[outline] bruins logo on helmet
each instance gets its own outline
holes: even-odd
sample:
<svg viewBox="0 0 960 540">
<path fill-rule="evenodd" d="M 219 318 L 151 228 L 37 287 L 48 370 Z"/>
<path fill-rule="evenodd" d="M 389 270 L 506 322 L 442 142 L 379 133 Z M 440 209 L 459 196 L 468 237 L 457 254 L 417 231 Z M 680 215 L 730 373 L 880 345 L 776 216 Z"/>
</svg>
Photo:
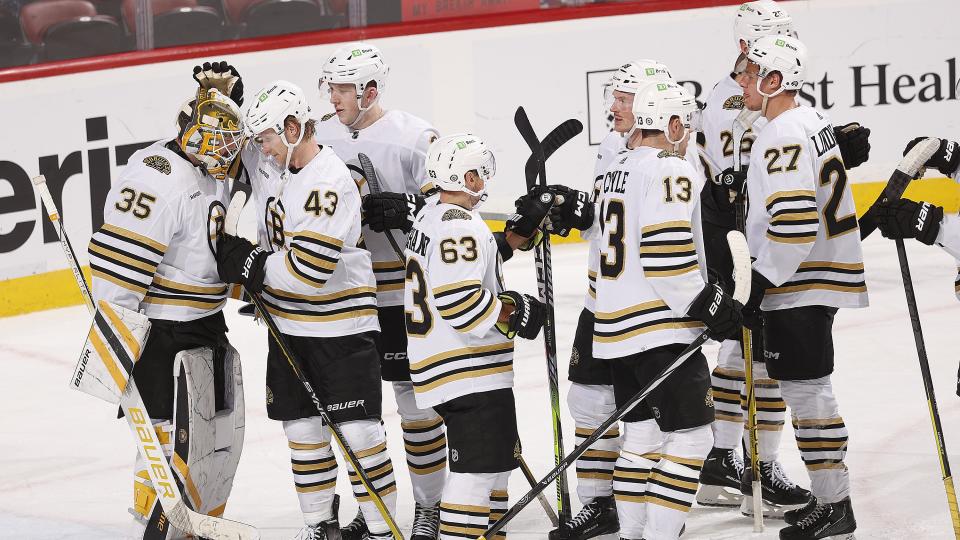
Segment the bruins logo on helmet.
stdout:
<svg viewBox="0 0 960 540">
<path fill-rule="evenodd" d="M 441 221 L 450 221 L 459 219 L 468 220 L 472 220 L 472 215 L 462 210 L 458 209 L 450 209 L 445 212 L 441 217 Z"/>
<path fill-rule="evenodd" d="M 167 175 L 171 175 L 171 166 L 169 161 L 164 156 L 152 155 L 143 159 L 143 163 L 147 166 L 154 169 L 163 174 Z"/>
<path fill-rule="evenodd" d="M 744 106 L 743 95 L 735 95 L 726 99 L 722 107 L 725 110 L 742 110 Z"/>
<path fill-rule="evenodd" d="M 684 155 L 680 153 L 666 150 L 662 150 L 662 151 L 658 153 L 657 158 L 670 158 L 672 157 L 681 159 L 685 159 Z"/>
</svg>

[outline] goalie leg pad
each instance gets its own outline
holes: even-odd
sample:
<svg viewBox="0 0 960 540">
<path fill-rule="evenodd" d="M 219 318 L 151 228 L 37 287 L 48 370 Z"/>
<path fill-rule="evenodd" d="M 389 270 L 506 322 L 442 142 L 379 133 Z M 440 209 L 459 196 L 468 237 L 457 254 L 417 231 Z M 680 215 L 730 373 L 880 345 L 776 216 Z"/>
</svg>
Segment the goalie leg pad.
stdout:
<svg viewBox="0 0 960 540">
<path fill-rule="evenodd" d="M 129 510 L 134 519 L 131 535 L 146 540 L 170 540 L 184 537 L 182 532 L 173 527 L 164 515 L 163 510 L 157 499 L 157 493 L 147 470 L 148 464 L 138 452 L 134 468 L 133 505 Z M 165 420 L 153 421 L 153 425 L 164 456 L 169 459 L 173 451 L 172 437 L 173 429 L 172 422 Z"/>
<path fill-rule="evenodd" d="M 412 382 L 392 382 L 400 415 L 407 461 L 415 501 L 425 506 L 435 506 L 440 500 L 446 473 L 447 453 L 446 437 L 442 418 L 431 408 L 421 409 L 417 407 Z"/>
<path fill-rule="evenodd" d="M 291 453 L 291 460 L 294 483 L 304 520 L 307 525 L 314 525 L 332 518 L 338 467 L 331 446 L 331 433 L 325 426 L 320 417 L 315 416 L 296 420 L 284 421 L 283 426 Z"/>
</svg>

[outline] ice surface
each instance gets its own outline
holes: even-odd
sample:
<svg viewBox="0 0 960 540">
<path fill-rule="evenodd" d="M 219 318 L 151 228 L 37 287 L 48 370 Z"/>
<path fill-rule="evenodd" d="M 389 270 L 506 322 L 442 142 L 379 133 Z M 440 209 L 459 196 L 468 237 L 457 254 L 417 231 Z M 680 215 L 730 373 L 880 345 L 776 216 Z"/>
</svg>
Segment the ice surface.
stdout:
<svg viewBox="0 0 960 540">
<path fill-rule="evenodd" d="M 131 472 L 135 449 L 126 426 L 115 418 L 115 407 L 70 389 L 67 384 L 90 321 L 85 309 L 80 306 L 0 320 L 0 356 L 5 370 L 0 378 L 0 539 L 119 539 L 128 528 L 132 486 Z M 841 411 L 851 434 L 848 458 L 859 539 L 953 539 L 938 462 L 893 244 L 875 234 L 864 244 L 871 308 L 840 311 L 835 326 L 837 369 L 834 378 Z M 232 301 L 226 309 L 231 341 L 242 356 L 247 403 L 246 442 L 226 516 L 259 526 L 265 540 L 291 538 L 302 525 L 291 476 L 288 450 L 280 424 L 266 418 L 264 404 L 266 329 L 235 313 L 239 304 Z M 960 399 L 954 394 L 958 360 L 957 339 L 960 305 L 952 292 L 956 263 L 940 249 L 909 242 L 915 285 L 948 448 L 955 465 L 960 466 Z M 517 341 L 515 371 L 524 455 L 537 475 L 544 474 L 553 461 L 543 343 Z M 554 246 L 554 265 L 562 399 L 566 394 L 566 364 L 586 285 L 585 244 Z M 690 514 L 684 539 L 776 538 L 781 522 L 767 520 L 767 531 L 754 536 L 751 521 L 732 510 L 696 508 Z M 384 385 L 385 420 L 400 493 L 398 517 L 401 527 L 410 529 L 413 505 L 392 389 Z M 507 527 L 514 539 L 546 538 L 549 522 L 534 502 Z M 535 287 L 532 255 L 520 253 L 505 266 L 508 287 L 534 293 Z M 790 477 L 809 486 L 788 424 L 781 442 L 781 459 Z M 338 490 L 342 497 L 341 522 L 348 522 L 356 511 L 342 465 Z M 511 477 L 510 494 L 513 502 L 528 489 L 518 472 Z M 573 446 L 573 423 L 563 405 L 563 424 L 567 449 Z M 705 352 L 712 361 L 717 351 L 714 344 Z"/>
</svg>

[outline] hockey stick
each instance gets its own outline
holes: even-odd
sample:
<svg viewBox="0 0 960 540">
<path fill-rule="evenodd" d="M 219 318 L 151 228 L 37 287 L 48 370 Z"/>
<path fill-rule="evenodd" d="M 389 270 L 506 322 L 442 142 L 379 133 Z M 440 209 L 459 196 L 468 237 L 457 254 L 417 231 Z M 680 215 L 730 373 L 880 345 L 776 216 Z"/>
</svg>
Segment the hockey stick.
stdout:
<svg viewBox="0 0 960 540">
<path fill-rule="evenodd" d="M 751 481 L 751 498 L 753 514 L 753 529 L 755 533 L 763 532 L 762 490 L 759 458 L 757 424 L 757 409 L 753 363 L 753 331 L 745 326 L 742 330 L 742 338 L 741 351 L 744 362 L 745 386 L 747 397 L 747 428 L 748 432 Z M 734 149 L 733 158 L 733 170 L 739 172 L 743 170 L 742 159 L 742 145 L 745 134 L 760 115 L 761 111 L 751 111 L 744 107 L 735 119 L 732 128 Z M 737 195 L 735 205 L 736 225 L 739 232 L 746 234 L 746 203 L 745 196 L 742 192 Z"/>
<path fill-rule="evenodd" d="M 404 540 L 399 528 L 353 450 L 349 447 L 338 424 L 333 421 L 327 412 L 326 405 L 321 401 L 310 383 L 305 377 L 299 362 L 293 355 L 285 337 L 268 311 L 260 295 L 246 291 L 283 355 L 315 406 L 321 419 L 329 428 L 342 454 L 352 467 L 369 495 L 386 522 L 396 540 Z M 224 233 L 235 235 L 241 211 L 247 198 L 245 192 L 237 192 L 230 201 L 224 221 Z"/>
<path fill-rule="evenodd" d="M 690 343 L 676 359 L 662 370 L 637 393 L 622 405 L 569 454 L 562 459 L 533 489 L 522 497 L 496 522 L 489 527 L 477 540 L 490 540 L 531 501 L 535 494 L 545 489 L 553 480 L 557 478 L 581 456 L 614 425 L 638 404 L 649 396 L 654 390 L 689 358 L 696 353 L 709 338 L 709 331 L 704 331 Z M 731 231 L 727 237 L 734 263 L 735 299 L 744 304 L 749 298 L 751 282 L 751 263 L 748 248 L 744 236 L 736 231 Z"/>
<path fill-rule="evenodd" d="M 558 374 L 556 350 L 556 336 L 552 273 L 552 263 L 549 231 L 542 225 L 543 240 L 535 250 L 535 261 L 540 301 L 546 305 L 547 311 L 544 326 L 544 335 L 553 430 L 555 464 L 559 463 L 564 453 L 560 412 Z M 522 106 L 517 108 L 514 120 L 518 130 L 530 149 L 539 177 L 540 185 L 546 186 L 545 163 L 545 154 L 540 141 L 537 137 Z M 571 514 L 569 490 L 565 471 L 557 475 L 557 506 L 560 522 L 569 521 Z M 582 124 L 574 120 L 580 128 L 564 129 L 568 140 L 582 130 Z M 532 176 L 526 171 L 527 192 L 532 188 L 537 175 Z"/>
<path fill-rule="evenodd" d="M 939 139 L 929 138 L 918 143 L 903 157 L 890 177 L 883 191 L 877 199 L 858 221 L 861 240 L 866 238 L 877 228 L 876 213 L 876 207 L 884 201 L 891 201 L 899 199 L 911 181 L 916 177 L 920 175 L 924 165 L 936 151 L 939 146 Z"/>
<path fill-rule="evenodd" d="M 544 137 L 540 144 L 543 154 L 542 158 L 544 162 L 561 146 L 583 131 L 583 124 L 578 119 L 568 119 L 560 124 Z M 535 154 L 532 153 L 525 165 L 525 177 L 527 181 L 528 188 L 534 186 L 534 180 L 540 169 L 540 165 Z"/>
<path fill-rule="evenodd" d="M 367 181 L 371 194 L 380 194 L 382 191 L 376 171 L 371 161 L 367 155 L 363 153 L 358 153 L 358 159 L 365 178 Z M 402 250 L 389 230 L 384 230 L 384 234 L 388 240 L 395 253 L 401 262 L 405 262 L 405 257 Z"/>
<path fill-rule="evenodd" d="M 123 365 L 130 368 L 119 375 L 127 381 L 122 385 L 119 403 L 137 446 L 138 451 L 149 466 L 146 468 L 166 518 L 178 529 L 191 534 L 213 540 L 258 540 L 260 536 L 256 528 L 243 523 L 198 513 L 189 507 L 183 496 L 183 479 L 173 473 L 169 461 L 163 457 L 161 446 L 131 372 L 135 359 L 131 358 L 103 319 L 97 313 L 91 292 L 83 276 L 78 262 L 59 213 L 44 178 L 41 174 L 33 179 L 34 186 L 46 208 L 49 219 L 54 223 L 65 255 L 75 277 L 85 304 L 103 334 Z M 188 470 L 182 469 L 183 475 L 189 479 Z M 174 479 L 175 485 L 171 484 L 170 479 Z"/>
<path fill-rule="evenodd" d="M 544 494 L 541 492 L 537 494 L 537 498 L 549 519 L 554 527 L 558 527 L 560 523 L 557 515 Z M 535 487 L 536 483 L 536 479 L 528 465 L 521 455 L 518 460 L 521 471 L 522 474 L 531 488 Z"/>
</svg>

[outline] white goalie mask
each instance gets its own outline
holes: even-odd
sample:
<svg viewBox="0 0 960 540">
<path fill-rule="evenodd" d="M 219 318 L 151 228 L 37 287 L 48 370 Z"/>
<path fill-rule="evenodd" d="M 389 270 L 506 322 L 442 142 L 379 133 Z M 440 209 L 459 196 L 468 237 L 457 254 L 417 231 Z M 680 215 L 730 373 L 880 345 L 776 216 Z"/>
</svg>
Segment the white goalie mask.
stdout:
<svg viewBox="0 0 960 540">
<path fill-rule="evenodd" d="M 635 129 L 641 129 L 662 131 L 676 150 L 686 137 L 690 135 L 692 119 L 697 106 L 693 95 L 683 87 L 675 83 L 669 82 L 653 82 L 645 85 L 636 93 L 633 106 L 633 113 L 635 117 Z M 685 129 L 684 135 L 675 141 L 670 139 L 669 132 L 669 126 L 671 119 L 675 116 L 679 118 Z"/>
<path fill-rule="evenodd" d="M 755 82 L 758 93 L 765 98 L 773 97 L 785 91 L 798 91 L 805 82 L 807 63 L 807 47 L 796 38 L 788 36 L 765 36 L 755 41 L 747 56 L 748 61 L 758 65 L 759 69 Z M 772 93 L 766 94 L 761 89 L 762 80 L 772 72 L 780 72 L 782 80 L 780 87 Z"/>
<path fill-rule="evenodd" d="M 198 89 L 195 99 L 184 104 L 178 119 L 178 136 L 177 143 L 183 152 L 197 159 L 208 174 L 218 180 L 225 180 L 229 170 L 245 141 L 241 127 L 241 113 L 239 108 L 232 100 L 215 89 Z"/>
<path fill-rule="evenodd" d="M 293 150 L 302 140 L 305 131 L 302 126 L 310 119 L 310 108 L 306 101 L 303 90 L 291 82 L 279 80 L 270 84 L 258 92 L 255 99 L 247 110 L 244 116 L 244 130 L 249 137 L 256 137 L 267 129 L 273 129 L 287 148 L 286 163 L 280 165 L 285 173 L 288 169 Z M 292 116 L 301 126 L 299 138 L 293 143 L 288 142 L 284 134 L 285 128 L 284 122 L 288 116 Z"/>
<path fill-rule="evenodd" d="M 385 91 L 390 68 L 385 62 L 379 49 L 371 44 L 358 42 L 345 45 L 334 52 L 323 65 L 318 85 L 321 95 L 329 97 L 330 90 L 330 84 L 352 84 L 355 88 L 357 101 L 360 112 L 353 124 L 357 123 L 364 113 L 371 108 Z M 363 107 L 361 101 L 363 92 L 371 82 L 375 84 L 377 89 L 377 97 L 367 107 Z"/>
<path fill-rule="evenodd" d="M 734 31 L 738 49 L 741 40 L 745 42 L 749 51 L 757 39 L 766 36 L 775 35 L 796 36 L 792 18 L 786 10 L 771 0 L 762 0 L 744 3 L 738 9 L 734 27 Z"/>
<path fill-rule="evenodd" d="M 432 182 L 439 188 L 446 191 L 460 191 L 479 198 L 475 207 L 485 200 L 488 184 L 496 173 L 496 161 L 494 155 L 480 138 L 471 134 L 456 134 L 439 138 L 431 144 L 428 150 L 425 166 L 427 174 Z M 478 191 L 470 190 L 466 185 L 466 172 L 474 171 L 484 182 L 484 187 Z"/>
</svg>

